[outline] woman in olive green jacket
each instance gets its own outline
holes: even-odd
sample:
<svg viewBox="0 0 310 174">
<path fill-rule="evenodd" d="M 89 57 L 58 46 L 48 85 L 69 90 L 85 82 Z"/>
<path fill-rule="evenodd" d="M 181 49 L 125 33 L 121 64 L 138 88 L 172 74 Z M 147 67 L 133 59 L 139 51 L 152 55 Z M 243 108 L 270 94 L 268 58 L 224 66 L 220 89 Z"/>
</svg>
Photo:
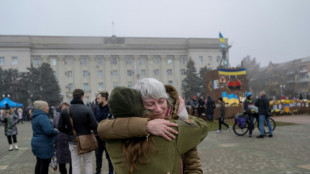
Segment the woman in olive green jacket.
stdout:
<svg viewBox="0 0 310 174">
<path fill-rule="evenodd" d="M 133 174 L 146 173 L 155 174 L 162 173 L 179 174 L 183 171 L 181 156 L 186 152 L 198 145 L 203 140 L 207 134 L 207 125 L 204 120 L 197 118 L 192 118 L 185 121 L 177 120 L 169 120 L 178 124 L 177 129 L 179 133 L 174 140 L 168 141 L 161 137 L 150 135 L 152 136 L 147 137 L 123 140 L 107 140 L 107 147 L 115 170 L 117 174 L 122 174 L 135 173 Z M 147 112 L 144 108 L 138 91 L 125 87 L 116 87 L 111 93 L 108 102 L 110 110 L 114 117 L 119 118 L 126 117 L 152 115 L 148 117 L 154 117 L 154 112 Z M 100 130 L 98 128 L 98 134 L 101 134 Z"/>
</svg>

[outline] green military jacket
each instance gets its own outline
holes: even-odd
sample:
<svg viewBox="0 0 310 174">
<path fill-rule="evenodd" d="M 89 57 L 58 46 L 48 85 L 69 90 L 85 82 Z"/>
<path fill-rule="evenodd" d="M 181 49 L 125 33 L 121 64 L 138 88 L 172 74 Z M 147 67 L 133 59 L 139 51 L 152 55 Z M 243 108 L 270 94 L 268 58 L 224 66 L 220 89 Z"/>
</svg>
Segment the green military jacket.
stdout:
<svg viewBox="0 0 310 174">
<path fill-rule="evenodd" d="M 134 170 L 133 174 L 167 174 L 168 171 L 171 174 L 181 174 L 181 155 L 193 148 L 197 146 L 207 135 L 207 123 L 203 120 L 195 117 L 191 117 L 190 119 L 185 121 L 179 120 L 170 120 L 178 124 L 177 131 L 180 133 L 176 136 L 176 140 L 168 141 L 161 137 L 151 135 L 152 141 L 148 141 L 153 143 L 156 150 L 147 154 L 149 158 L 141 157 L 142 161 L 147 162 L 146 164 L 142 164 L 136 163 L 137 169 Z M 113 164 L 114 169 L 116 174 L 129 174 L 129 169 L 128 164 L 124 162 L 123 155 L 123 151 L 122 146 L 123 140 L 107 140 L 107 149 Z"/>
</svg>

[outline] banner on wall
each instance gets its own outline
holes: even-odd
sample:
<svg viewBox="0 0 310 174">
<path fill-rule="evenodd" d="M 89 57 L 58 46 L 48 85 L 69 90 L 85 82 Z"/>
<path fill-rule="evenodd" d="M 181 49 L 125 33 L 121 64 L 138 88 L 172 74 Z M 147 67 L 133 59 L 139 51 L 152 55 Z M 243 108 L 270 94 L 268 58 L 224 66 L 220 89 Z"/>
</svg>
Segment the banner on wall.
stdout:
<svg viewBox="0 0 310 174">
<path fill-rule="evenodd" d="M 218 68 L 218 74 L 221 75 L 246 75 L 246 68 L 234 69 L 226 69 Z"/>
</svg>

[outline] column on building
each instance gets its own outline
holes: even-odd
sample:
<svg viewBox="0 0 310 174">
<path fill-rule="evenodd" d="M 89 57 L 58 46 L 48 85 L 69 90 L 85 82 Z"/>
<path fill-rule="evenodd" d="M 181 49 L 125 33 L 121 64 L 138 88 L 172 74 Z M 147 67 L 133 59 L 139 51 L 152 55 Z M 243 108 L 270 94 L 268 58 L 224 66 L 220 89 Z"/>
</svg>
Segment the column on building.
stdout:
<svg viewBox="0 0 310 174">
<path fill-rule="evenodd" d="M 90 78 L 89 84 L 90 94 L 89 98 L 90 102 L 93 102 L 95 100 L 97 92 L 98 92 L 98 73 L 99 67 L 97 66 L 96 57 L 95 55 L 91 55 L 90 57 L 89 55 L 89 68 L 90 66 L 89 70 L 90 74 L 89 78 Z"/>
<path fill-rule="evenodd" d="M 123 55 L 119 55 L 118 58 L 118 65 L 117 63 L 119 73 L 118 76 L 118 80 L 119 78 L 118 82 L 119 86 L 127 86 L 127 82 L 128 80 L 127 75 L 127 71 L 125 65 L 125 56 Z"/>
<path fill-rule="evenodd" d="M 112 74 L 111 57 L 111 55 L 104 55 L 104 80 L 103 82 L 104 86 L 104 90 L 106 90 L 110 92 L 111 92 L 112 88 L 113 90 Z"/>
</svg>

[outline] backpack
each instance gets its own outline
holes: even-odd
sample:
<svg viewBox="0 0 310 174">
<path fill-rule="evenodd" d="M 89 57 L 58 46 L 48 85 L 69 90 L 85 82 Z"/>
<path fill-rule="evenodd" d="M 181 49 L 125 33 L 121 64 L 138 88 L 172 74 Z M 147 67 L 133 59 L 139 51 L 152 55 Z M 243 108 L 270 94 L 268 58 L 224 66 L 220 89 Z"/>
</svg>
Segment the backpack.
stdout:
<svg viewBox="0 0 310 174">
<path fill-rule="evenodd" d="M 241 114 L 237 114 L 235 117 L 235 122 L 238 126 L 239 127 L 242 129 L 246 127 L 247 120 L 245 115 L 242 113 Z"/>
</svg>

